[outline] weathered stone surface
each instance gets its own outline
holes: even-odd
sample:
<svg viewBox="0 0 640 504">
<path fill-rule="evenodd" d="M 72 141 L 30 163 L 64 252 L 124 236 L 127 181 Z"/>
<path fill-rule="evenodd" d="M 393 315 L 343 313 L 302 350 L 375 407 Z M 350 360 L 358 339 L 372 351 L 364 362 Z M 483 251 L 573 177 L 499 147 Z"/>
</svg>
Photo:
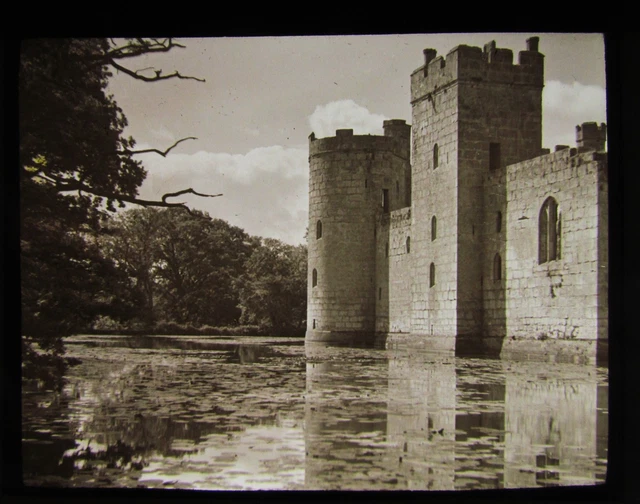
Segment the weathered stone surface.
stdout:
<svg viewBox="0 0 640 504">
<path fill-rule="evenodd" d="M 318 286 L 309 288 L 308 340 L 327 338 L 316 331 L 329 331 L 333 340 L 338 333 L 362 332 L 361 338 L 379 341 L 388 334 L 390 344 L 435 338 L 455 342 L 456 351 L 500 355 L 507 337 L 530 343 L 530 354 L 547 359 L 538 347 L 551 340 L 582 342 L 607 340 L 608 238 L 606 124 L 585 123 L 576 128 L 577 148 L 556 145 L 556 153 L 542 147 L 542 91 L 544 79 L 544 56 L 538 52 L 538 38 L 532 37 L 513 65 L 513 51 L 488 43 L 484 48 L 457 46 L 443 58 L 430 48 L 424 51 L 425 64 L 411 75 L 412 127 L 399 120 L 384 121 L 385 136 L 354 136 L 352 130 L 338 130 L 335 137 L 320 139 L 310 136 L 310 231 L 320 219 L 326 232 L 321 239 L 309 238 L 309 272 L 318 271 Z M 540 241 L 545 251 L 558 249 L 541 262 Z M 388 190 L 388 208 L 382 209 L 382 189 Z M 504 355 L 521 355 L 526 345 L 518 344 L 519 351 L 504 351 Z M 587 345 L 588 360 L 595 358 L 595 345 Z M 550 196 L 555 204 L 541 210 Z M 546 220 L 557 217 L 552 229 Z"/>
</svg>

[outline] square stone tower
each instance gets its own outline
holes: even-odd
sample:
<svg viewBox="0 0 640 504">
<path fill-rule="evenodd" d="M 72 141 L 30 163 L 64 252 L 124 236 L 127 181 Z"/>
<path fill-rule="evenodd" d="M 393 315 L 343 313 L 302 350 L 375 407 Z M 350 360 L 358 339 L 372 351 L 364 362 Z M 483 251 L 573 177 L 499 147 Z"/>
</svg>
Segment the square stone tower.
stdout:
<svg viewBox="0 0 640 504">
<path fill-rule="evenodd" d="M 412 186 L 414 262 L 411 329 L 413 334 L 474 340 L 489 335 L 504 335 L 505 322 L 503 261 L 505 257 L 505 238 L 501 221 L 506 212 L 505 166 L 541 155 L 542 125 L 543 56 L 538 50 L 538 37 L 527 39 L 526 50 L 519 52 L 517 65 L 513 63 L 513 51 L 497 47 L 493 41 L 482 48 L 461 45 L 453 49 L 444 57 L 437 57 L 434 49 L 424 49 L 425 64 L 411 74 L 411 87 L 413 138 Z"/>
</svg>

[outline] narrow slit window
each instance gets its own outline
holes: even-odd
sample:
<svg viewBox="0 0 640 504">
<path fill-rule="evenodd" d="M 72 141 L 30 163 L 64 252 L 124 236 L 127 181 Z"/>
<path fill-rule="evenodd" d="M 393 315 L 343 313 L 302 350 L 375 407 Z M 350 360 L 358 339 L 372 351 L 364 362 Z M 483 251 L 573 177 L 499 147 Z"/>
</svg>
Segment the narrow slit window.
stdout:
<svg viewBox="0 0 640 504">
<path fill-rule="evenodd" d="M 435 267 L 434 263 L 432 263 L 430 264 L 429 283 L 430 287 L 433 287 L 435 284 Z"/>
<path fill-rule="evenodd" d="M 389 213 L 389 190 L 387 189 L 383 189 L 382 192 L 382 204 L 383 212 L 385 213 Z"/>
<path fill-rule="evenodd" d="M 316 287 L 317 285 L 318 277 L 317 270 L 314 268 L 312 272 L 312 287 Z"/>
<path fill-rule="evenodd" d="M 502 226 L 502 214 L 499 210 L 496 215 L 496 232 L 499 233 L 501 232 Z"/>
<path fill-rule="evenodd" d="M 434 169 L 438 167 L 439 165 L 439 148 L 437 143 L 436 143 L 433 148 L 433 167 Z"/>
<path fill-rule="evenodd" d="M 502 264 L 501 257 L 499 253 L 496 253 L 494 257 L 494 279 L 497 280 L 501 280 L 502 276 Z"/>
<path fill-rule="evenodd" d="M 385 247 L 385 257 L 388 257 L 389 255 L 389 244 L 390 243 L 386 242 Z"/>
<path fill-rule="evenodd" d="M 317 239 L 318 239 L 322 238 L 323 232 L 321 219 L 317 221 L 316 230 L 316 235 Z"/>
<path fill-rule="evenodd" d="M 406 252 L 409 253 L 410 253 L 410 237 L 407 237 L 406 240 Z"/>
<path fill-rule="evenodd" d="M 317 328 L 316 327 L 316 321 L 317 320 L 313 319 L 313 329 Z"/>
<path fill-rule="evenodd" d="M 379 293 L 379 300 L 381 300 L 382 296 L 382 289 L 380 286 L 379 290 L 378 295 Z"/>
<path fill-rule="evenodd" d="M 490 170 L 498 170 L 501 165 L 501 152 L 499 143 L 490 143 L 489 154 L 489 164 Z"/>
<path fill-rule="evenodd" d="M 435 215 L 432 217 L 431 224 L 431 240 L 433 241 L 436 239 L 437 235 L 437 219 Z"/>
</svg>

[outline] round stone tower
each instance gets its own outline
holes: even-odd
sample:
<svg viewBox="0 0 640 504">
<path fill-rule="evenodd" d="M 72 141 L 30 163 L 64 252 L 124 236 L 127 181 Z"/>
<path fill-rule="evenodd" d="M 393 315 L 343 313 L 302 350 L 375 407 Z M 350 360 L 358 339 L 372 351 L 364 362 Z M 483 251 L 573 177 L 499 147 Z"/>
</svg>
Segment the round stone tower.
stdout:
<svg viewBox="0 0 640 504">
<path fill-rule="evenodd" d="M 309 157 L 310 169 L 309 192 L 308 267 L 308 307 L 306 341 L 354 344 L 373 344 L 375 335 L 376 279 L 376 228 L 378 221 L 391 211 L 406 206 L 410 187 L 410 126 L 403 120 L 384 121 L 385 136 L 364 135 L 355 137 L 351 129 L 337 130 L 335 137 L 316 139 L 313 133 L 309 136 Z"/>
</svg>

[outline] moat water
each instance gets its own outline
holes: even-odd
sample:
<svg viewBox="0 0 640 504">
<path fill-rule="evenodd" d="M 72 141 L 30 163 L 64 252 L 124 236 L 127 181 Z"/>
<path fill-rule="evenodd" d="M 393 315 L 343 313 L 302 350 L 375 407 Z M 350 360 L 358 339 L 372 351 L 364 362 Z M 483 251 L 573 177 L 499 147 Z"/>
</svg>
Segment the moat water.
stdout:
<svg viewBox="0 0 640 504">
<path fill-rule="evenodd" d="M 29 383 L 23 387 L 23 481 L 28 486 L 179 488 L 202 490 L 314 490 L 321 489 L 366 490 L 455 490 L 600 484 L 607 474 L 608 384 L 607 369 L 569 364 L 521 363 L 426 354 L 413 351 L 336 348 L 306 349 L 302 339 L 272 338 L 75 336 L 66 340 L 67 355 L 82 362 L 68 369 L 61 390 L 50 390 L 42 383 Z"/>
</svg>

